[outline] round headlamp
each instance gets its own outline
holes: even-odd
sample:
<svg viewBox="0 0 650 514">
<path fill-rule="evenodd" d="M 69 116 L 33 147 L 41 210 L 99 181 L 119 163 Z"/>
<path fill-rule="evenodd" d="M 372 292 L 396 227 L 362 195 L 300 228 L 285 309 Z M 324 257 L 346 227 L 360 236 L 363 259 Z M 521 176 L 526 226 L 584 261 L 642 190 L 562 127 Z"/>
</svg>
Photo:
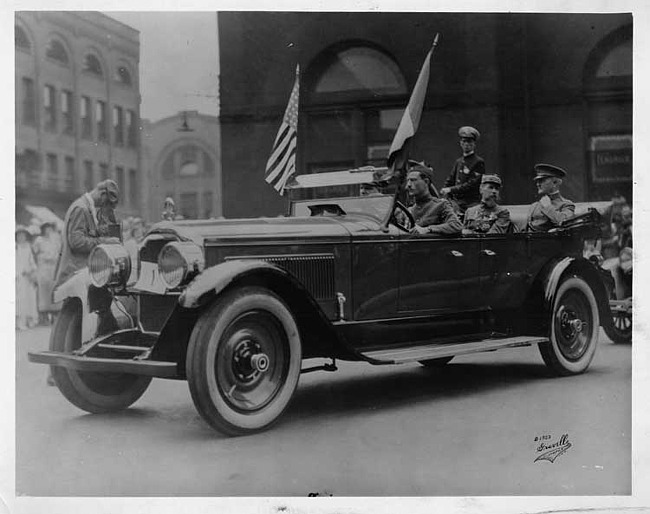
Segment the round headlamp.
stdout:
<svg viewBox="0 0 650 514">
<path fill-rule="evenodd" d="M 111 286 L 120 286 L 126 284 L 131 272 L 131 265 L 130 256 L 128 250 L 120 244 L 100 244 L 93 249 L 90 254 L 88 260 L 88 264 L 91 280 L 94 286 L 98 287 Z"/>
<path fill-rule="evenodd" d="M 163 247 L 158 257 L 158 269 L 161 277 L 169 289 L 178 287 L 192 278 L 203 270 L 205 265 L 203 251 L 201 247 L 191 242 L 170 242 Z"/>
</svg>

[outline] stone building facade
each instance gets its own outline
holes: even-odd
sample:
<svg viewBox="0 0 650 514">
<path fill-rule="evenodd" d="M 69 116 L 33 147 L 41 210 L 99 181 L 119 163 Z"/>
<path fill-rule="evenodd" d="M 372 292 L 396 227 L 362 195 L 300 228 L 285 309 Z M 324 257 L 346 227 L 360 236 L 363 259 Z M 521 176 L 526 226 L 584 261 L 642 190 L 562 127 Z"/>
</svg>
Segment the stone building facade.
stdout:
<svg viewBox="0 0 650 514">
<path fill-rule="evenodd" d="M 221 120 L 222 124 L 223 212 L 228 217 L 274 215 L 286 211 L 286 200 L 263 181 L 264 171 L 291 90 L 296 64 L 300 64 L 301 76 L 297 162 L 298 174 L 384 163 L 388 148 L 423 61 L 437 32 L 441 36 L 432 60 L 430 83 L 419 130 L 413 141 L 411 157 L 428 161 L 435 169 L 437 185 L 442 185 L 460 151 L 456 129 L 464 125 L 476 126 L 482 134 L 477 152 L 486 159 L 487 171 L 504 177 L 503 197 L 507 203 L 526 203 L 534 201 L 533 164 L 546 161 L 563 167 L 569 171 L 563 190 L 567 197 L 578 201 L 608 198 L 617 191 L 632 197 L 632 14 L 577 14 L 225 12 L 219 14 Z"/>
<path fill-rule="evenodd" d="M 139 32 L 109 17 L 97 12 L 50 12 L 22 11 L 15 14 L 16 168 L 16 190 L 17 218 L 22 205 L 46 206 L 62 217 L 72 200 L 104 178 L 114 178 L 122 191 L 117 215 L 123 216 L 140 214 L 142 203 L 141 192 L 147 188 L 141 173 L 139 61 L 140 55 Z"/>
<path fill-rule="evenodd" d="M 184 111 L 175 116 L 171 116 L 153 123 L 143 120 L 143 169 L 149 183 L 147 219 L 152 222 L 160 220 L 165 198 L 170 197 L 175 201 L 177 214 L 186 219 L 202 219 L 217 218 L 223 215 L 222 187 L 221 183 L 220 126 L 218 117 L 201 114 L 196 111 Z"/>
</svg>

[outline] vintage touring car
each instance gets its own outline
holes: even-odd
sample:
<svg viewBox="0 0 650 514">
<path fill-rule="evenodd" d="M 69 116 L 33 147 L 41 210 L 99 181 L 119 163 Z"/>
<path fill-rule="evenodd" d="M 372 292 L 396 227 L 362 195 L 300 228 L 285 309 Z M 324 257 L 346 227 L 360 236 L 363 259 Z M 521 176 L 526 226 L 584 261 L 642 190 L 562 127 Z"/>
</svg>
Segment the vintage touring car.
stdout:
<svg viewBox="0 0 650 514">
<path fill-rule="evenodd" d="M 596 350 L 600 320 L 610 319 L 608 295 L 600 268 L 582 255 L 584 239 L 598 237 L 598 211 L 582 203 L 577 216 L 551 232 L 443 237 L 431 234 L 416 236 L 407 233 L 412 219 L 406 207 L 385 191 L 392 186 L 375 182 L 377 171 L 362 169 L 298 176 L 290 186 L 293 195 L 289 216 L 279 218 L 161 222 L 148 232 L 135 263 L 121 244 L 100 245 L 90 254 L 89 265 L 55 291 L 56 299 L 65 303 L 52 332 L 49 351 L 29 353 L 30 361 L 49 364 L 57 387 L 70 402 L 87 412 L 98 413 L 125 409 L 142 395 L 153 377 L 187 380 L 196 409 L 213 428 L 233 436 L 265 430 L 281 416 L 295 391 L 301 372 L 336 369 L 335 359 L 382 364 L 417 362 L 432 368 L 446 364 L 455 356 L 510 347 L 538 345 L 543 361 L 556 375 L 579 374 L 587 370 Z M 527 206 L 510 206 L 514 225 L 524 225 Z M 304 359 L 323 358 L 322 365 L 305 368 Z M 376 188 L 371 194 L 359 194 L 361 186 L 370 184 Z M 132 266 L 138 281 L 129 281 Z"/>
</svg>

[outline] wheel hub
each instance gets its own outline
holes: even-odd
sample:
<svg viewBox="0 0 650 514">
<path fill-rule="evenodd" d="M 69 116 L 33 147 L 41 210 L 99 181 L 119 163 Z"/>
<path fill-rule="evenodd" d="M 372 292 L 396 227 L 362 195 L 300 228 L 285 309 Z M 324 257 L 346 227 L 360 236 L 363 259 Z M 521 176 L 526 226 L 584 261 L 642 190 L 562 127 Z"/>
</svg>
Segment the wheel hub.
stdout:
<svg viewBox="0 0 650 514">
<path fill-rule="evenodd" d="M 582 332 L 586 322 L 579 318 L 575 312 L 567 309 L 563 306 L 558 313 L 562 332 L 566 339 L 571 340 L 576 338 Z"/>
<path fill-rule="evenodd" d="M 250 339 L 245 339 L 238 344 L 233 353 L 232 359 L 233 371 L 238 380 L 245 382 L 250 382 L 269 369 L 270 361 L 269 357 L 264 353 L 256 342 Z"/>
</svg>

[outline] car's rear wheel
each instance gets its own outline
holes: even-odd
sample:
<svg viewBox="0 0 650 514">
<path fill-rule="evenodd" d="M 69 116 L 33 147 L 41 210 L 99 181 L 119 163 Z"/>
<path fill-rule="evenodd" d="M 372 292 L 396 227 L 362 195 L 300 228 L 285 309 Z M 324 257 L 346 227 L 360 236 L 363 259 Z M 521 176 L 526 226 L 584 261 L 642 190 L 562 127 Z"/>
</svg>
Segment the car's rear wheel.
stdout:
<svg viewBox="0 0 650 514">
<path fill-rule="evenodd" d="M 141 397 L 146 390 L 151 381 L 151 377 L 145 377 L 132 374 L 112 373 L 83 372 L 56 366 L 51 366 L 51 375 L 62 394 L 73 404 L 81 409 L 91 413 L 102 413 L 122 410 L 128 407 Z M 69 300 L 64 305 L 53 327 L 50 337 L 50 350 L 58 352 L 71 353 L 81 346 L 81 332 L 82 312 L 78 301 Z"/>
<path fill-rule="evenodd" d="M 444 366 L 452 360 L 454 356 L 447 356 L 449 357 L 444 357 L 419 361 L 421 365 L 427 368 L 439 368 Z"/>
<path fill-rule="evenodd" d="M 301 344 L 298 329 L 294 319 L 284 302 L 269 290 L 255 287 L 246 287 L 227 292 L 202 314 L 191 334 L 186 363 L 186 372 L 192 398 L 199 413 L 212 427 L 228 435 L 244 435 L 264 430 L 276 422 L 288 405 L 299 380 L 301 364 Z"/>
<path fill-rule="evenodd" d="M 556 292 L 551 315 L 550 332 L 549 341 L 539 345 L 540 352 L 546 365 L 559 375 L 570 375 L 582 373 L 587 369 L 593 358 L 597 347 L 599 326 L 599 318 L 596 300 L 593 292 L 589 285 L 582 278 L 574 276 L 563 281 Z"/>
</svg>

